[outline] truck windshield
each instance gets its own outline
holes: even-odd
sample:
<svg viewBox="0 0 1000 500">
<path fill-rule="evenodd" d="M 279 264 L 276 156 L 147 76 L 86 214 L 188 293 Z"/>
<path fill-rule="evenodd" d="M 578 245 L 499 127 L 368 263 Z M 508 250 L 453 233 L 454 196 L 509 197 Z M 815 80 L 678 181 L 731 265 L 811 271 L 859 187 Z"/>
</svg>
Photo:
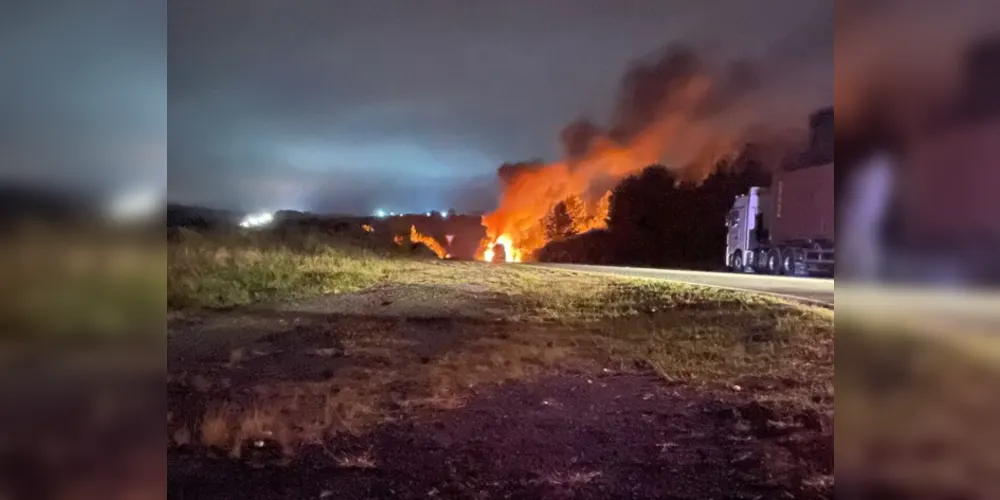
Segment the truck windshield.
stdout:
<svg viewBox="0 0 1000 500">
<path fill-rule="evenodd" d="M 726 227 L 732 227 L 739 223 L 739 210 L 731 210 L 726 217 Z"/>
</svg>

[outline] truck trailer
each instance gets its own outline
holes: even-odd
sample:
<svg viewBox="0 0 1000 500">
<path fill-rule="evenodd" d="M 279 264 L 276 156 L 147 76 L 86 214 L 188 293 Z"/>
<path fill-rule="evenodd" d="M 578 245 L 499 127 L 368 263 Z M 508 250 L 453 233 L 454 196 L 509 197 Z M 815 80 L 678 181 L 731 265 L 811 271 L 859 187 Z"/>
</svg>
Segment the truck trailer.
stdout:
<svg viewBox="0 0 1000 500">
<path fill-rule="evenodd" d="M 826 108 L 814 113 L 810 121 L 810 142 L 803 153 L 795 155 L 772 175 L 770 186 L 753 186 L 747 194 L 737 196 L 726 217 L 727 239 L 725 262 L 728 269 L 733 272 L 799 276 L 833 276 L 835 260 L 835 232 L 833 108 Z"/>
<path fill-rule="evenodd" d="M 1000 199 L 997 193 L 1000 182 L 1000 43 L 999 36 L 971 44 L 966 53 L 962 85 L 937 114 L 913 129 L 904 151 L 897 157 L 896 168 L 898 172 L 893 195 L 897 220 L 881 274 L 887 279 L 903 282 L 944 283 L 952 285 L 997 286 L 1000 282 Z"/>
</svg>

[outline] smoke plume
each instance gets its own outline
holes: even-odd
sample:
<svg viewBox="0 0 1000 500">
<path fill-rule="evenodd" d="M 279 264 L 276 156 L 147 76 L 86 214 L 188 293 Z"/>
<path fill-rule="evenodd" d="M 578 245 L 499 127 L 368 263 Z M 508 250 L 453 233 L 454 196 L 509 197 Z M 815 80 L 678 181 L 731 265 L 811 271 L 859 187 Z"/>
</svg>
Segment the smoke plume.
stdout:
<svg viewBox="0 0 1000 500">
<path fill-rule="evenodd" d="M 577 120 L 560 133 L 564 157 L 550 165 L 537 162 L 504 165 L 499 171 L 504 189 L 497 210 L 482 219 L 489 239 L 483 244 L 490 247 L 501 236 L 526 257 L 547 243 L 541 222 L 557 203 L 575 196 L 592 203 L 618 181 L 652 164 L 661 164 L 689 180 L 703 179 L 725 159 L 731 157 L 747 144 L 779 144 L 781 150 L 804 139 L 810 112 L 834 104 L 839 145 L 842 130 L 863 126 L 873 114 L 898 132 L 926 120 L 935 103 L 952 99 L 961 87 L 963 54 L 972 43 L 1000 29 L 1000 3 L 993 0 L 840 0 L 826 4 L 812 19 L 783 39 L 774 41 L 762 56 L 742 62 L 715 58 L 690 46 L 674 45 L 649 58 L 638 61 L 623 78 L 612 118 L 604 128 L 588 120 Z"/>
<path fill-rule="evenodd" d="M 610 122 L 604 128 L 585 118 L 567 125 L 559 135 L 563 151 L 562 160 L 553 163 L 529 162 L 502 165 L 498 172 L 504 190 L 497 210 L 482 219 L 487 231 L 486 251 L 502 237 L 514 247 L 505 251 L 529 257 L 547 243 L 543 221 L 558 203 L 578 196 L 595 212 L 587 214 L 588 219 L 603 221 L 599 214 L 608 189 L 620 180 L 656 163 L 676 171 L 681 178 L 697 181 L 711 173 L 720 162 L 737 154 L 746 143 L 773 139 L 804 140 L 810 111 L 829 103 L 831 97 L 820 88 L 806 88 L 806 92 L 790 92 L 787 83 L 800 83 L 802 53 L 780 50 L 781 44 L 760 60 L 713 60 L 691 46 L 677 44 L 636 62 L 622 79 Z M 798 47 L 823 45 L 818 40 L 796 40 Z"/>
</svg>

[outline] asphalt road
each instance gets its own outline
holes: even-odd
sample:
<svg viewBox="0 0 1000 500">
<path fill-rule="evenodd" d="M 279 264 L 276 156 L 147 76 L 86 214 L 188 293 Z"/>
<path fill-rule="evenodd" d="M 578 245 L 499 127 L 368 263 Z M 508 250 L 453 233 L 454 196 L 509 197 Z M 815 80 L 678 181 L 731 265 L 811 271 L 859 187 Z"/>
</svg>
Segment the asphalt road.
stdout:
<svg viewBox="0 0 1000 500">
<path fill-rule="evenodd" d="M 921 286 L 889 286 L 883 285 L 871 286 L 844 284 L 840 288 L 842 318 L 861 320 L 861 324 L 884 324 L 890 327 L 931 334 L 944 335 L 952 338 L 966 334 L 981 334 L 990 338 L 994 357 L 1000 353 L 1000 345 L 997 341 L 1000 330 L 1000 289 L 962 289 Z"/>
<path fill-rule="evenodd" d="M 681 270 L 621 267 L 567 264 L 538 264 L 543 266 L 585 272 L 659 279 L 691 284 L 722 288 L 737 289 L 792 298 L 805 301 L 816 302 L 832 306 L 834 302 L 834 279 L 788 277 L 730 273 Z"/>
</svg>

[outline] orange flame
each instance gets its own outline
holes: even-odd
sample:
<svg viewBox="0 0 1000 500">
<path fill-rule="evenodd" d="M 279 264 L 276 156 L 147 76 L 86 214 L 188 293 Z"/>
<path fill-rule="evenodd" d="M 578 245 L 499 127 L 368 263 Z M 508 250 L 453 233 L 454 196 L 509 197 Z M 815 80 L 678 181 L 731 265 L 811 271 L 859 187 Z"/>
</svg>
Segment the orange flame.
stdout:
<svg viewBox="0 0 1000 500">
<path fill-rule="evenodd" d="M 582 234 L 592 230 L 603 229 L 607 227 L 608 220 L 610 213 L 610 204 L 612 193 L 610 189 L 601 198 L 597 203 L 592 206 L 578 204 L 575 210 L 570 214 L 572 221 L 572 226 L 574 234 Z"/>
<path fill-rule="evenodd" d="M 498 242 L 499 236 L 506 235 L 521 256 L 530 256 L 549 242 L 543 223 L 558 203 L 574 197 L 584 196 L 591 188 L 594 181 L 601 178 L 618 181 L 660 161 L 669 145 L 663 138 L 672 128 L 662 124 L 643 133 L 631 144 L 623 146 L 605 143 L 592 148 L 586 157 L 575 163 L 557 162 L 521 174 L 508 185 L 503 193 L 497 210 L 483 217 L 483 224 L 487 231 L 487 241 Z M 590 203 L 582 214 L 574 214 L 573 224 L 577 233 L 606 227 L 610 198 L 607 192 L 599 201 Z M 732 151 L 728 144 L 715 142 L 700 153 L 699 161 L 716 162 L 723 157 L 722 151 Z M 684 134 L 677 131 L 677 141 L 684 141 Z"/>
<path fill-rule="evenodd" d="M 597 200 L 593 196 L 596 187 L 611 186 L 651 165 L 661 164 L 678 169 L 693 180 L 703 178 L 722 160 L 733 156 L 742 142 L 744 124 L 722 125 L 705 117 L 737 92 L 746 75 L 735 71 L 726 79 L 721 79 L 689 51 L 666 52 L 659 60 L 638 66 L 624 78 L 618 105 L 609 130 L 585 122 L 573 124 L 562 133 L 565 150 L 564 159 L 550 164 L 535 163 L 504 165 L 499 171 L 504 188 L 497 209 L 481 218 L 486 231 L 481 257 L 486 261 L 494 256 L 493 248 L 498 244 L 504 246 L 509 260 L 529 260 L 553 238 L 546 231 L 546 221 L 559 202 L 566 202 L 573 232 L 577 234 L 606 227 L 610 202 L 610 191 Z M 571 211 L 569 200 L 581 201 Z"/>
<path fill-rule="evenodd" d="M 370 225 L 368 224 L 364 224 L 363 223 L 362 228 L 366 233 L 370 233 L 374 232 L 374 228 Z"/>
<path fill-rule="evenodd" d="M 410 241 L 414 243 L 422 243 L 436 254 L 439 259 L 449 258 L 450 254 L 444 249 L 444 247 L 433 238 L 422 234 L 416 230 L 415 226 L 411 225 L 410 234 Z"/>
<path fill-rule="evenodd" d="M 404 236 L 402 235 L 398 235 L 394 236 L 394 243 L 397 245 L 402 245 L 405 240 Z"/>
<path fill-rule="evenodd" d="M 487 244 L 481 255 L 481 260 L 489 262 L 493 262 L 496 257 L 495 252 L 496 246 L 500 246 L 504 249 L 505 262 L 512 263 L 522 262 L 522 255 L 519 249 L 513 246 L 513 242 L 509 236 L 505 234 L 500 236 L 494 241 Z"/>
</svg>

